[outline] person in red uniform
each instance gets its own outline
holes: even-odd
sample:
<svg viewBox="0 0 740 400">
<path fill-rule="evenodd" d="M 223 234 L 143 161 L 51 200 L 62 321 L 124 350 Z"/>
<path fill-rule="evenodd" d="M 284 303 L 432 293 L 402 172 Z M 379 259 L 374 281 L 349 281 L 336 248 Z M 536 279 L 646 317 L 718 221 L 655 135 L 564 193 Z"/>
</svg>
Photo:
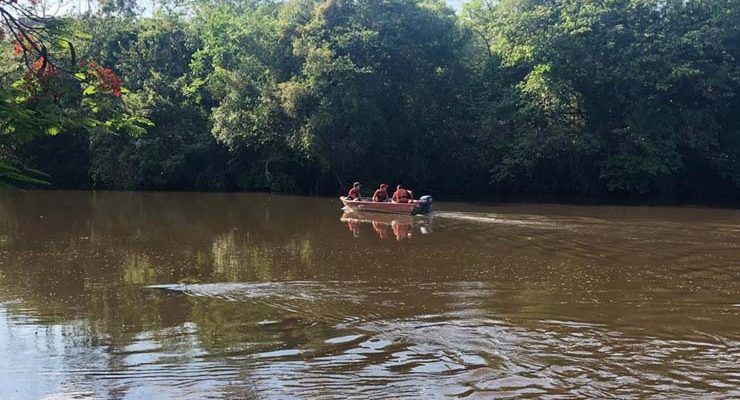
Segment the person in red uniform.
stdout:
<svg viewBox="0 0 740 400">
<path fill-rule="evenodd" d="M 398 184 L 396 190 L 393 195 L 392 200 L 397 203 L 407 203 L 412 202 L 413 198 L 413 193 L 409 190 L 403 188 L 401 184 Z"/>
<path fill-rule="evenodd" d="M 349 191 L 347 197 L 348 199 L 353 200 L 361 200 L 361 195 L 359 190 L 361 186 L 359 182 L 354 182 L 353 186 L 352 187 Z"/>
<path fill-rule="evenodd" d="M 389 196 L 387 192 L 388 185 L 384 183 L 382 183 L 378 189 L 374 192 L 373 197 L 373 201 L 378 202 L 385 202 L 390 201 Z"/>
</svg>

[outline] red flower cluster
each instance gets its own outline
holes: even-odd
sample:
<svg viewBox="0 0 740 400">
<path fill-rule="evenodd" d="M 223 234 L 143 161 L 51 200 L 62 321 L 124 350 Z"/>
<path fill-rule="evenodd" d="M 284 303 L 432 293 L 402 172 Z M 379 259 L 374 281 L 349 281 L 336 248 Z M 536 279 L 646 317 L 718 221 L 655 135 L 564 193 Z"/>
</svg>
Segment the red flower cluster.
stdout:
<svg viewBox="0 0 740 400">
<path fill-rule="evenodd" d="M 59 87 L 53 83 L 58 78 L 58 69 L 52 64 L 48 62 L 41 56 L 33 62 L 28 70 L 23 74 L 24 88 L 30 93 L 30 99 L 35 102 L 43 98 L 57 98 L 60 94 Z"/>
<path fill-rule="evenodd" d="M 23 53 L 24 50 L 22 45 L 17 41 L 15 41 L 14 44 L 14 53 L 15 55 L 19 55 Z"/>
<path fill-rule="evenodd" d="M 56 67 L 52 64 L 47 62 L 45 58 L 42 56 L 33 62 L 31 66 L 31 70 L 26 72 L 24 75 L 24 80 L 29 81 L 36 79 L 38 83 L 43 85 L 47 83 L 52 79 L 57 77 L 58 72 Z"/>
<path fill-rule="evenodd" d="M 80 65 L 87 68 L 90 72 L 94 73 L 98 80 L 98 84 L 102 90 L 109 92 L 116 97 L 120 97 L 122 93 L 121 84 L 122 86 L 122 80 L 109 68 L 105 68 L 97 65 L 94 61 L 88 60 L 81 60 Z"/>
<path fill-rule="evenodd" d="M 52 64 L 48 63 L 42 55 L 32 65 L 32 69 L 37 76 L 55 77 L 57 75 L 57 71 L 56 67 Z"/>
</svg>

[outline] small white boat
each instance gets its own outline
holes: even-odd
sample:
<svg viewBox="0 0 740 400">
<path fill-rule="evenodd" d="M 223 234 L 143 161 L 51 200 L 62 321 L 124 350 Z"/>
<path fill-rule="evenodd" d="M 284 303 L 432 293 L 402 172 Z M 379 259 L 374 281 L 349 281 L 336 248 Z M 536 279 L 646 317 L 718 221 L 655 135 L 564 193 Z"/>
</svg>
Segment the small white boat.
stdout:
<svg viewBox="0 0 740 400">
<path fill-rule="evenodd" d="M 427 214 L 432 212 L 432 196 L 423 196 L 418 200 L 414 200 L 408 203 L 382 202 L 377 202 L 370 200 L 351 200 L 343 196 L 340 199 L 346 209 L 355 212 L 368 211 L 410 215 Z"/>
</svg>

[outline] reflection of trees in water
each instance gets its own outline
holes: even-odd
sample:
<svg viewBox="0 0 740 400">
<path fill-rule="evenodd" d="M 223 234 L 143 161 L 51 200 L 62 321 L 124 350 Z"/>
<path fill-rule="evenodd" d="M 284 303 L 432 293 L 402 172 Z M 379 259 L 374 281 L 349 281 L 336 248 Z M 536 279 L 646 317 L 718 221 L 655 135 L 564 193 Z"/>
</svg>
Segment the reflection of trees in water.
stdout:
<svg viewBox="0 0 740 400">
<path fill-rule="evenodd" d="M 152 284 L 157 282 L 157 269 L 152 265 L 149 256 L 134 253 L 125 255 L 122 267 L 123 273 L 123 282 L 127 284 Z"/>
<path fill-rule="evenodd" d="M 210 277 L 212 281 L 244 282 L 282 280 L 286 280 L 298 278 L 298 274 L 311 270 L 315 265 L 314 254 L 309 236 L 303 237 L 299 236 L 285 239 L 282 243 L 269 242 L 249 232 L 242 234 L 235 229 L 227 233 L 215 236 L 212 242 L 212 261 L 213 269 Z"/>
<path fill-rule="evenodd" d="M 309 239 L 304 237 L 303 239 L 290 241 L 287 245 L 287 248 L 290 253 L 299 260 L 302 265 L 309 268 L 313 267 L 315 265 L 313 248 Z"/>
<path fill-rule="evenodd" d="M 176 202 L 166 195 L 114 193 L 71 193 L 58 203 L 54 193 L 39 192 L 16 199 L 0 201 L 0 235 L 8 238 L 3 245 L 7 253 L 0 253 L 0 301 L 11 316 L 47 328 L 46 333 L 63 348 L 75 349 L 90 360 L 92 369 L 123 372 L 137 368 L 132 363 L 142 342 L 152 347 L 151 353 L 178 355 L 156 361 L 157 364 L 199 362 L 190 357 L 206 350 L 217 355 L 252 342 L 255 348 L 271 349 L 277 343 L 296 345 L 309 337 L 320 340 L 321 330 L 290 317 L 272 327 L 259 326 L 259 322 L 275 316 L 274 308 L 258 304 L 233 303 L 220 299 L 201 299 L 166 294 L 142 287 L 156 283 L 233 281 L 241 282 L 295 279 L 309 273 L 316 265 L 313 237 L 302 219 L 294 218 L 291 211 L 269 215 L 253 201 L 248 208 L 232 203 L 228 196 L 211 196 L 205 201 Z M 250 388 L 235 384 L 223 390 L 230 393 L 250 392 Z"/>
<path fill-rule="evenodd" d="M 226 301 L 218 299 L 192 298 L 190 319 L 197 325 L 200 342 L 204 349 L 214 354 L 222 354 L 227 353 L 232 356 L 254 354 L 281 348 L 296 348 L 305 347 L 308 342 L 321 343 L 325 338 L 327 325 L 319 324 L 288 311 L 278 309 L 274 306 L 258 302 Z"/>
<path fill-rule="evenodd" d="M 48 323 L 60 323 L 81 318 L 89 318 L 88 325 L 98 333 L 127 342 L 132 332 L 157 330 L 181 324 L 189 319 L 190 299 L 177 296 L 164 296 L 141 285 L 178 281 L 169 268 L 172 264 L 188 263 L 186 256 L 165 262 L 138 251 L 127 251 L 122 254 L 118 266 L 112 266 L 101 272 L 91 260 L 78 257 L 79 250 L 72 246 L 12 262 L 35 266 L 24 269 L 0 269 L 0 292 L 9 304 L 9 310 L 43 316 Z M 185 270 L 192 281 L 232 281 L 236 282 L 267 281 L 272 279 L 289 280 L 294 277 L 293 270 L 278 271 L 275 261 L 276 257 L 287 258 L 287 263 L 309 267 L 314 264 L 310 241 L 303 239 L 296 239 L 276 248 L 260 242 L 254 243 L 231 232 L 214 238 L 211 256 L 200 252 L 187 254 L 199 259 L 195 268 Z"/>
<path fill-rule="evenodd" d="M 13 239 L 17 238 L 17 219 L 12 207 L 8 203 L 8 201 L 0 201 L 0 249 L 11 245 Z M 7 192 L 2 195 L 9 196 Z"/>
<path fill-rule="evenodd" d="M 213 261 L 213 268 L 211 277 L 218 281 L 251 281 L 256 280 L 263 281 L 272 279 L 272 273 L 274 262 L 273 253 L 267 246 L 251 243 L 249 235 L 243 237 L 238 236 L 233 231 L 214 237 L 212 247 Z"/>
<path fill-rule="evenodd" d="M 470 314 L 503 320 L 529 332 L 554 331 L 544 320 L 603 322 L 621 333 L 638 326 L 659 333 L 666 327 L 680 334 L 696 329 L 700 317 L 702 330 L 723 335 L 732 331 L 732 305 L 720 306 L 721 295 L 731 299 L 734 270 L 730 264 L 721 269 L 696 271 L 683 269 L 693 258 L 661 267 L 654 258 L 668 259 L 676 244 L 631 240 L 641 232 L 630 232 L 630 242 L 611 226 L 589 225 L 592 230 L 544 230 L 531 226 L 473 224 L 465 221 L 440 221 L 443 232 L 394 243 L 393 220 L 363 222 L 363 240 L 355 240 L 345 225 L 337 221 L 337 209 L 330 205 L 310 216 L 301 215 L 289 201 L 262 207 L 268 196 L 248 197 L 249 202 L 233 204 L 228 196 L 179 203 L 176 196 L 95 195 L 92 200 L 75 193 L 69 209 L 69 198 L 58 204 L 41 194 L 28 202 L 0 200 L 0 233 L 9 238 L 0 251 L 0 302 L 11 318 L 38 327 L 39 348 L 51 341 L 72 352 L 69 358 L 89 356 L 96 368 L 108 371 L 140 371 L 148 366 L 162 367 L 210 362 L 242 374 L 234 380 L 249 381 L 249 369 L 258 362 L 270 363 L 272 359 L 259 359 L 260 354 L 278 349 L 309 350 L 315 353 L 294 356 L 301 360 L 333 351 L 324 339 L 352 333 L 364 334 L 375 325 L 379 332 L 399 332 L 423 323 L 419 316 L 438 316 L 443 323 L 452 313 L 464 321 Z M 278 284 L 273 297 L 191 297 L 143 288 L 149 284 L 188 282 L 287 282 L 314 281 L 314 296 L 296 299 L 284 296 Z M 426 339 L 435 345 L 439 330 L 431 329 L 418 336 L 397 335 L 401 348 Z M 224 387 L 224 393 L 251 393 L 249 384 Z M 731 258 L 737 249 L 712 247 L 718 257 Z M 330 292 L 357 295 L 358 303 L 331 296 Z M 125 397 L 126 384 L 113 388 L 109 397 Z M 385 227 L 388 240 L 375 240 L 373 231 Z M 695 257 L 704 241 L 682 250 Z M 450 338 L 459 332 L 451 328 Z"/>
</svg>

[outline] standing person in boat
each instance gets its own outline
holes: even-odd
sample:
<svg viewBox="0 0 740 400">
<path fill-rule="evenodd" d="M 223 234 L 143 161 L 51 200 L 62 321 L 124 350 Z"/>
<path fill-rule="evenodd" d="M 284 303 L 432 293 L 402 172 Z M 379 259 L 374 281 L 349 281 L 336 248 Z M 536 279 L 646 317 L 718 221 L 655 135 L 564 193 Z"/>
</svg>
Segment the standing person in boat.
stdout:
<svg viewBox="0 0 740 400">
<path fill-rule="evenodd" d="M 393 195 L 392 200 L 397 203 L 408 203 L 413 201 L 413 194 L 410 190 L 403 188 L 401 184 L 398 184 L 396 190 Z"/>
<path fill-rule="evenodd" d="M 381 183 L 379 188 L 374 192 L 373 197 L 373 201 L 378 202 L 386 202 L 390 201 L 389 196 L 387 191 L 388 185 L 384 183 Z"/>
<path fill-rule="evenodd" d="M 350 200 L 362 200 L 361 196 L 360 191 L 361 184 L 358 182 L 354 182 L 352 187 L 349 191 L 347 197 Z"/>
</svg>

